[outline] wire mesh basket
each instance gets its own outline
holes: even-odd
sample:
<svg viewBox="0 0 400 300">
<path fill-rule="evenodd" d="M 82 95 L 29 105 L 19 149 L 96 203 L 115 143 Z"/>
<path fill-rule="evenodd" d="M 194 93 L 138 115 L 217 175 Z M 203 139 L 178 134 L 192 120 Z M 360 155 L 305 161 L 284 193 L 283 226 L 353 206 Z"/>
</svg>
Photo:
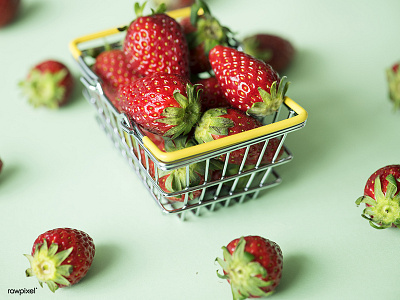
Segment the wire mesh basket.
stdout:
<svg viewBox="0 0 400 300">
<path fill-rule="evenodd" d="M 304 127 L 307 119 L 307 112 L 293 100 L 286 97 L 278 112 L 263 119 L 264 126 L 210 142 L 171 152 L 165 152 L 158 148 L 152 139 L 124 114 L 119 112 L 104 94 L 101 79 L 90 69 L 93 62 L 93 53 L 98 53 L 104 50 L 105 46 L 115 48 L 121 47 L 124 36 L 117 28 L 107 30 L 74 39 L 70 44 L 70 50 L 81 71 L 81 81 L 84 87 L 83 93 L 85 97 L 94 107 L 97 113 L 96 118 L 100 126 L 136 173 L 163 213 L 176 215 L 183 220 L 190 216 L 199 216 L 208 212 L 256 198 L 262 190 L 273 187 L 281 183 L 281 178 L 275 168 L 292 160 L 293 154 L 283 145 L 288 134 Z M 186 176 L 186 182 L 181 189 L 172 193 L 164 191 L 159 182 L 165 172 L 173 170 L 181 170 Z M 201 163 L 204 167 L 204 180 L 195 186 L 189 185 L 189 171 L 192 166 Z M 261 143 L 262 147 L 257 164 L 249 166 L 245 165 L 250 146 Z M 238 149 L 243 149 L 242 163 L 233 167 L 229 162 L 229 155 Z M 189 9 L 182 9 L 168 13 L 175 19 L 189 14 Z M 222 166 L 216 171 L 212 169 L 212 165 L 217 159 Z M 273 153 L 266 164 L 262 158 L 266 152 Z"/>
</svg>

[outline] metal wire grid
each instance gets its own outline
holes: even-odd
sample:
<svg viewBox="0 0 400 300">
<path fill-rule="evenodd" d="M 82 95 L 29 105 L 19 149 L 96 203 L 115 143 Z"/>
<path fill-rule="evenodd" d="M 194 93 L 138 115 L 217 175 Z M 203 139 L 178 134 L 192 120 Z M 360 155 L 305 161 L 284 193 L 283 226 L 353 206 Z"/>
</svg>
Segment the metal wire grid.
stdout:
<svg viewBox="0 0 400 300">
<path fill-rule="evenodd" d="M 212 152 L 192 157 L 173 163 L 164 163 L 157 160 L 147 148 L 143 146 L 141 133 L 120 114 L 116 110 L 104 95 L 98 79 L 82 60 L 81 68 L 84 76 L 80 78 L 85 87 L 84 96 L 96 108 L 97 114 L 96 118 L 102 128 L 113 142 L 115 146 L 128 161 L 129 165 L 133 168 L 154 200 L 163 212 L 167 214 L 176 214 L 183 220 L 187 218 L 187 211 L 192 212 L 196 217 L 207 211 L 214 211 L 219 207 L 226 207 L 236 203 L 242 203 L 247 200 L 256 198 L 261 190 L 273 187 L 281 183 L 281 178 L 273 168 L 289 161 L 293 158 L 291 153 L 283 144 L 288 133 L 301 128 L 302 124 L 276 132 L 267 136 L 264 136 L 222 149 L 218 149 Z M 167 193 L 161 189 L 158 183 L 158 174 L 160 170 L 171 170 L 179 168 L 186 168 L 186 182 L 189 183 L 188 173 L 190 165 L 204 160 L 206 166 L 204 183 L 195 187 L 191 187 L 187 184 L 184 190 L 172 193 Z M 244 147 L 245 152 L 242 162 L 237 173 L 229 176 L 226 174 L 230 152 Z M 264 143 L 260 154 L 260 158 L 255 167 L 249 170 L 244 170 L 244 165 L 250 146 L 259 143 Z M 223 154 L 227 154 L 219 180 L 211 180 L 209 172 L 210 160 Z M 261 166 L 260 162 L 271 138 L 280 138 L 280 143 L 270 164 Z M 189 194 L 195 191 L 201 191 L 200 197 L 189 201 Z M 295 112 L 283 104 L 287 111 L 287 118 L 294 116 Z M 282 107 L 273 117 L 271 122 L 278 122 Z M 149 172 L 150 159 L 154 165 L 154 179 Z M 179 202 L 168 199 L 169 198 L 183 195 L 183 201 Z M 285 147 L 283 158 L 277 159 L 281 147 Z M 238 188 L 238 184 L 244 177 L 246 181 L 245 185 Z M 145 164 L 142 162 L 141 149 L 144 153 Z"/>
</svg>

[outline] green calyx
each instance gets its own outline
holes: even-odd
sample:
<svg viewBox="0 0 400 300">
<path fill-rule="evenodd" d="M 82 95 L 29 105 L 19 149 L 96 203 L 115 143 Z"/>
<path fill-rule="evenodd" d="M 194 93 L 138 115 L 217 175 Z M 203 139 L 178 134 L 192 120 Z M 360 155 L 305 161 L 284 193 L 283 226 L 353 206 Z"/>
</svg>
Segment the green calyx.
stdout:
<svg viewBox="0 0 400 300">
<path fill-rule="evenodd" d="M 276 80 L 271 85 L 269 94 L 266 90 L 259 87 L 258 90 L 263 101 L 261 102 L 255 102 L 252 107 L 248 109 L 246 113 L 249 115 L 253 115 L 257 117 L 264 117 L 273 113 L 277 111 L 283 102 L 286 93 L 290 84 L 286 76 L 283 76 L 280 81 L 279 86 Z"/>
<path fill-rule="evenodd" d="M 231 119 L 220 117 L 227 114 L 227 108 L 214 108 L 206 111 L 202 116 L 195 130 L 195 138 L 198 143 L 204 143 L 209 142 L 214 140 L 213 135 L 223 135 L 227 136 L 229 133 L 229 129 L 235 125 Z"/>
<path fill-rule="evenodd" d="M 53 242 L 48 248 L 46 239 L 44 239 L 41 247 L 37 244 L 33 256 L 25 254 L 30 263 L 30 267 L 26 271 L 26 277 L 36 276 L 42 288 L 45 282 L 53 293 L 58 289 L 58 285 L 70 286 L 70 282 L 64 277 L 68 277 L 71 274 L 73 269 L 72 265 L 61 265 L 65 259 L 69 256 L 73 249 L 73 247 L 70 248 L 57 253 L 58 245 Z"/>
<path fill-rule="evenodd" d="M 394 104 L 394 110 L 400 109 L 400 71 L 395 72 L 392 68 L 391 68 L 386 71 L 386 74 L 389 87 L 389 97 Z"/>
<path fill-rule="evenodd" d="M 174 126 L 165 133 L 164 136 L 174 139 L 179 136 L 188 134 L 192 128 L 196 123 L 199 119 L 201 114 L 201 105 L 199 99 L 201 90 L 196 89 L 195 85 L 187 84 L 186 90 L 187 98 L 183 95 L 177 90 L 174 91 L 173 96 L 179 105 L 179 107 L 166 107 L 161 115 L 165 118 L 155 120 L 158 122 Z"/>
<path fill-rule="evenodd" d="M 210 50 L 217 45 L 223 45 L 228 46 L 230 37 L 232 33 L 229 28 L 222 26 L 218 20 L 212 15 L 207 5 L 204 1 L 199 0 L 191 6 L 191 14 L 190 19 L 193 26 L 197 28 L 197 30 L 187 35 L 188 44 L 191 49 L 196 47 L 201 44 L 204 44 L 204 51 L 207 56 Z M 200 16 L 199 13 L 202 9 L 202 13 Z"/>
<path fill-rule="evenodd" d="M 200 162 L 191 164 L 188 169 L 188 177 L 189 181 L 187 184 L 187 168 L 185 167 L 180 168 L 170 171 L 160 171 L 160 177 L 170 174 L 166 180 L 165 185 L 166 189 L 170 192 L 176 192 L 184 190 L 187 187 L 192 187 L 200 184 L 205 171 L 205 162 Z M 181 136 L 175 139 L 167 139 L 165 142 L 165 148 L 167 152 L 175 151 L 191 147 L 196 145 L 195 141 L 187 136 Z M 193 195 L 191 192 L 189 195 L 189 199 L 193 199 Z"/>
<path fill-rule="evenodd" d="M 271 281 L 265 281 L 261 278 L 264 278 L 268 275 L 266 270 L 262 265 L 257 262 L 254 262 L 254 256 L 247 252 L 245 252 L 245 246 L 246 242 L 243 237 L 241 237 L 234 252 L 231 255 L 226 247 L 222 247 L 223 253 L 223 259 L 217 258 L 216 260 L 223 269 L 225 274 L 223 276 L 217 272 L 217 276 L 222 279 L 226 279 L 230 281 L 233 298 L 235 300 L 240 300 L 249 298 L 250 296 L 261 297 L 266 297 L 274 292 L 264 292 L 261 288 L 268 287 L 274 283 Z"/>
<path fill-rule="evenodd" d="M 55 73 L 45 72 L 43 73 L 39 71 L 34 69 L 32 70 L 28 79 L 19 83 L 19 85 L 22 89 L 23 94 L 27 96 L 29 103 L 35 107 L 44 106 L 54 109 L 59 107 L 60 103 L 63 101 L 66 90 L 64 86 L 60 86 L 60 82 L 67 76 L 67 71 L 63 69 Z"/>
<path fill-rule="evenodd" d="M 387 189 L 385 195 L 382 191 L 380 178 L 378 176 L 375 180 L 374 187 L 375 200 L 369 196 L 365 196 L 359 197 L 356 201 L 357 206 L 363 203 L 370 205 L 363 210 L 363 212 L 361 216 L 368 220 L 370 224 L 373 228 L 379 229 L 383 229 L 393 226 L 400 227 L 400 196 L 398 193 L 396 196 L 397 188 L 397 183 L 395 177 L 391 174 L 386 177 L 388 184 Z"/>
<path fill-rule="evenodd" d="M 137 2 L 134 5 L 134 10 L 136 17 L 140 17 L 144 16 L 144 9 L 147 3 L 147 1 L 146 1 L 141 4 Z M 165 3 L 161 3 L 155 10 L 153 9 L 151 9 L 152 13 L 152 15 L 158 14 L 162 14 L 166 12 L 167 8 Z"/>
<path fill-rule="evenodd" d="M 144 10 L 147 3 L 147 1 L 146 1 L 141 4 L 137 2 L 134 5 L 134 10 L 136 17 L 136 19 L 131 22 L 134 22 L 137 18 L 145 16 L 144 14 Z M 167 8 L 165 3 L 161 3 L 155 10 L 151 8 L 151 15 L 160 14 L 162 14 L 166 12 Z M 129 27 L 129 25 L 125 25 L 127 26 L 117 27 L 118 31 L 122 32 L 126 31 Z"/>
</svg>

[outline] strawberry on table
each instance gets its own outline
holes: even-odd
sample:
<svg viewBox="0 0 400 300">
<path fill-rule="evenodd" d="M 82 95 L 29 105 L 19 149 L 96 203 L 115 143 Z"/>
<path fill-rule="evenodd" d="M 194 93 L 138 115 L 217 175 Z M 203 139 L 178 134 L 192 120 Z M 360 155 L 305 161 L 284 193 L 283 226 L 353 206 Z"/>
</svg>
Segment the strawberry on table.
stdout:
<svg viewBox="0 0 400 300">
<path fill-rule="evenodd" d="M 189 48 L 189 58 L 190 70 L 192 74 L 196 74 L 209 71 L 212 69 L 208 59 L 208 53 L 215 45 L 223 45 L 228 46 L 232 33 L 227 27 L 221 25 L 219 21 L 212 15 L 209 8 L 205 2 L 201 0 L 197 0 L 195 4 L 192 5 L 191 10 L 191 16 L 182 19 L 180 22 L 185 33 Z M 202 14 L 198 15 L 201 9 Z"/>
<path fill-rule="evenodd" d="M 18 12 L 21 2 L 20 0 L 0 0 L 0 28 L 12 22 L 15 18 Z"/>
<path fill-rule="evenodd" d="M 41 286 L 46 283 L 53 293 L 59 288 L 76 284 L 85 276 L 91 265 L 95 254 L 95 246 L 91 237 L 86 233 L 80 230 L 69 228 L 56 228 L 45 232 L 39 235 L 34 242 L 32 249 L 31 255 L 25 254 L 30 263 L 30 267 L 26 271 L 26 276 L 36 276 Z"/>
<path fill-rule="evenodd" d="M 104 51 L 97 56 L 95 63 L 93 66 L 93 70 L 99 77 L 103 82 L 104 93 L 119 111 L 121 110 L 117 98 L 118 88 L 124 85 L 127 85 L 134 81 L 140 77 L 127 60 L 123 51 L 119 49 L 112 49 Z"/>
<path fill-rule="evenodd" d="M 389 96 L 390 100 L 394 103 L 394 109 L 396 110 L 400 108 L 400 72 L 399 63 L 395 63 L 392 67 L 386 70 L 387 79 L 389 87 Z"/>
<path fill-rule="evenodd" d="M 289 84 L 286 80 L 285 76 L 280 78 L 277 72 L 269 65 L 249 55 L 229 47 L 218 45 L 209 52 L 209 60 L 220 85 L 223 90 L 226 97 L 232 106 L 244 111 L 249 114 L 261 117 L 274 113 L 279 108 L 283 101 Z"/>
<path fill-rule="evenodd" d="M 368 179 L 364 189 L 364 195 L 356 200 L 356 204 L 366 203 L 366 207 L 363 211 L 362 216 L 367 219 L 372 227 L 378 229 L 384 229 L 393 226 L 400 227 L 400 197 L 399 193 L 400 189 L 400 165 L 389 165 L 379 169 L 371 175 Z"/>
<path fill-rule="evenodd" d="M 222 247 L 223 251 L 223 259 L 219 258 L 216 259 L 223 269 L 224 275 L 217 273 L 220 278 L 225 279 L 230 283 L 234 300 L 240 300 L 250 298 L 266 297 L 273 293 L 280 281 L 282 275 L 283 261 L 282 251 L 277 243 L 259 236 L 246 236 L 239 239 L 235 239 L 226 246 Z"/>
<path fill-rule="evenodd" d="M 213 108 L 215 109 L 210 109 L 203 113 L 203 114 L 195 129 L 195 138 L 198 143 L 203 143 L 210 142 L 214 140 L 229 136 L 262 126 L 261 122 L 254 118 L 237 109 L 231 108 Z M 256 164 L 261 150 L 261 144 L 250 145 L 245 165 L 252 165 Z M 242 148 L 237 150 L 232 151 L 229 156 L 229 163 L 240 165 L 244 156 L 246 149 Z M 220 157 L 221 160 L 225 160 L 227 154 L 225 154 Z"/>
<path fill-rule="evenodd" d="M 43 106 L 50 108 L 57 108 L 63 106 L 69 101 L 74 85 L 74 79 L 69 69 L 61 62 L 54 60 L 47 60 L 38 64 L 30 70 L 25 81 L 21 81 L 19 84 L 24 94 L 28 99 L 29 103 L 33 105 L 34 107 Z"/>
<path fill-rule="evenodd" d="M 204 111 L 212 108 L 225 107 L 229 107 L 231 106 L 225 97 L 223 92 L 219 85 L 218 80 L 214 77 L 205 78 L 201 79 L 196 82 L 202 90 L 202 95 L 201 100 L 202 110 Z"/>
<path fill-rule="evenodd" d="M 262 33 L 252 35 L 248 36 L 243 39 L 242 44 L 244 52 L 254 57 L 263 61 L 271 66 L 275 71 L 279 73 L 285 70 L 289 66 L 293 59 L 295 54 L 295 49 L 291 43 L 287 40 L 277 35 Z"/>
<path fill-rule="evenodd" d="M 122 110 L 138 124 L 153 133 L 166 137 L 175 138 L 181 135 L 185 135 L 189 133 L 200 117 L 201 111 L 201 105 L 199 99 L 199 91 L 190 83 L 188 79 L 177 74 L 156 73 L 137 80 L 131 84 L 120 89 L 119 96 Z"/>
<path fill-rule="evenodd" d="M 141 7 L 137 2 L 135 5 L 135 10 L 137 18 L 128 26 L 126 36 L 123 45 L 123 51 L 134 69 L 140 74 L 144 76 L 158 72 L 173 73 L 179 74 L 185 77 L 189 77 L 189 55 L 187 43 L 182 29 L 177 21 L 165 14 L 165 5 L 160 5 L 150 16 L 143 16 L 143 11 L 146 1 Z"/>
</svg>

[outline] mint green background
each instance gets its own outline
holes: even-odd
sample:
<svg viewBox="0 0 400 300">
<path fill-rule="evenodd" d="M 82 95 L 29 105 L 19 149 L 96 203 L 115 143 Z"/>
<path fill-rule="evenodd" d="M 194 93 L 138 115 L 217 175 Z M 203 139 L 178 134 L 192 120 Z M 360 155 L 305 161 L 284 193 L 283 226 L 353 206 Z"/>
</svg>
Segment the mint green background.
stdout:
<svg viewBox="0 0 400 300">
<path fill-rule="evenodd" d="M 20 16 L 13 24 L 0 30 L 0 156 L 5 165 L 0 178 L 0 299 L 17 299 L 19 295 L 7 295 L 7 290 L 39 287 L 35 295 L 23 295 L 23 299 L 113 299 L 231 299 L 229 284 L 216 277 L 215 257 L 222 255 L 221 246 L 242 235 L 257 234 L 275 241 L 281 246 L 284 256 L 284 268 L 282 280 L 273 299 L 399 299 L 400 234 L 397 229 L 375 230 L 360 216 L 363 207 L 357 207 L 354 202 L 362 194 L 366 178 L 378 168 L 390 164 L 399 163 L 399 138 L 400 112 L 394 113 L 387 96 L 385 69 L 400 58 L 399 19 L 400 4 L 399 0 L 371 1 L 333 1 L 303 0 L 270 1 L 260 0 L 236 1 L 208 0 L 215 15 L 241 37 L 256 32 L 271 32 L 289 38 L 298 50 L 297 57 L 286 74 L 292 82 L 287 94 L 309 111 L 309 119 L 305 128 L 288 136 L 286 144 L 294 155 L 293 161 L 276 169 L 283 178 L 282 184 L 261 194 L 258 199 L 211 213 L 187 222 L 181 222 L 174 216 L 166 216 L 161 213 L 123 158 L 115 150 L 96 123 L 94 110 L 81 95 L 79 83 L 72 103 L 57 111 L 30 107 L 17 88 L 18 81 L 24 78 L 29 68 L 38 62 L 48 58 L 63 60 L 79 77 L 79 72 L 68 50 L 68 41 L 83 35 L 126 24 L 134 17 L 131 1 L 58 0 L 54 1 L 25 0 Z M 24 271 L 29 265 L 22 253 L 29 253 L 36 236 L 49 229 L 65 226 L 77 228 L 85 231 L 93 237 L 97 250 L 94 262 L 86 278 L 74 287 L 58 290 L 54 296 L 47 288 L 41 290 L 35 278 L 25 278 Z"/>
</svg>

